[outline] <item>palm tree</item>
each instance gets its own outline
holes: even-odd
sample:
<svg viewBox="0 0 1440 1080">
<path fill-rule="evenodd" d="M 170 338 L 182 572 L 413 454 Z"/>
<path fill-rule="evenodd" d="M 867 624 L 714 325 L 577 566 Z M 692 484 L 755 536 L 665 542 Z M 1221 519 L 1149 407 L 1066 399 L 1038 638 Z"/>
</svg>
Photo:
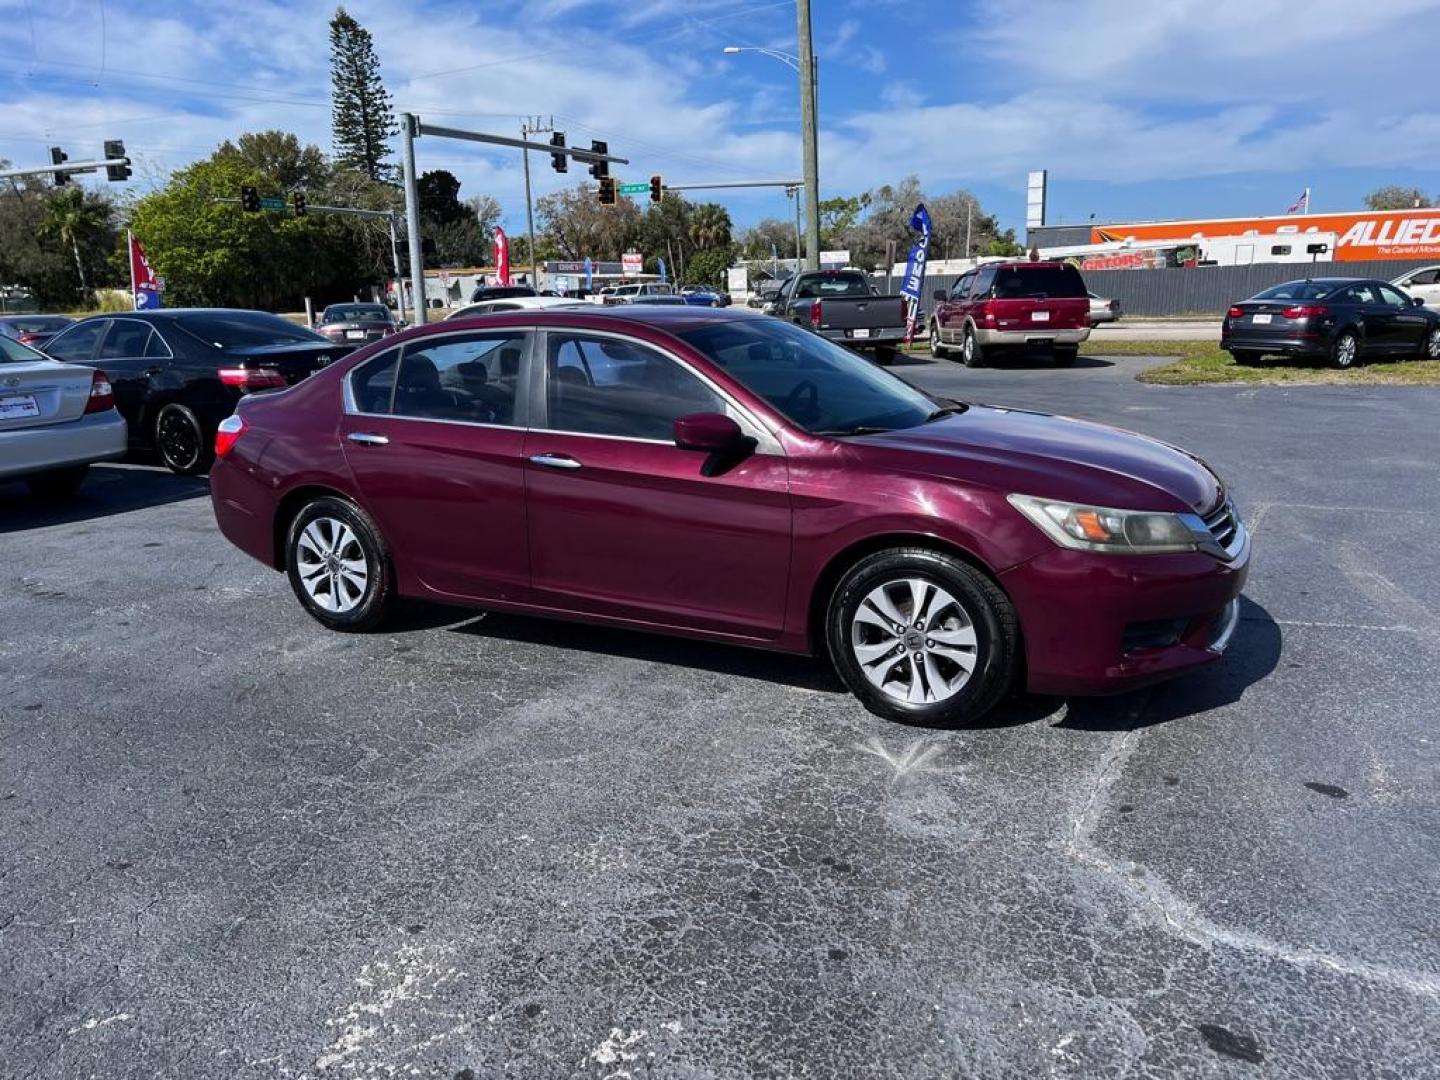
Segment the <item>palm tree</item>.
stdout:
<svg viewBox="0 0 1440 1080">
<path fill-rule="evenodd" d="M 89 290 L 81 249 L 82 245 L 103 233 L 111 223 L 111 207 L 103 201 L 87 199 L 84 190 L 78 187 L 70 187 L 62 191 L 53 192 L 48 199 L 44 218 L 38 230 L 42 237 L 54 239 L 71 250 L 74 259 L 82 299 L 89 299 Z"/>
<path fill-rule="evenodd" d="M 688 232 L 691 242 L 697 250 L 702 251 L 730 245 L 732 237 L 732 225 L 728 212 L 723 206 L 713 203 L 704 203 L 695 207 L 690 215 Z"/>
</svg>

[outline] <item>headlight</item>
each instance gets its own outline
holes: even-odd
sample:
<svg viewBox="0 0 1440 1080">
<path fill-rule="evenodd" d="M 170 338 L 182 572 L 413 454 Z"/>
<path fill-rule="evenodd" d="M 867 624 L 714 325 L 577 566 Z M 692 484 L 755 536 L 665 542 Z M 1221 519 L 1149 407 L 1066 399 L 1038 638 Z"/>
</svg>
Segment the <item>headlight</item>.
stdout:
<svg viewBox="0 0 1440 1080">
<path fill-rule="evenodd" d="M 1195 514 L 1123 510 L 1010 494 L 1008 501 L 1059 545 L 1071 549 L 1126 554 L 1196 551 L 1211 536 L 1204 522 Z"/>
</svg>

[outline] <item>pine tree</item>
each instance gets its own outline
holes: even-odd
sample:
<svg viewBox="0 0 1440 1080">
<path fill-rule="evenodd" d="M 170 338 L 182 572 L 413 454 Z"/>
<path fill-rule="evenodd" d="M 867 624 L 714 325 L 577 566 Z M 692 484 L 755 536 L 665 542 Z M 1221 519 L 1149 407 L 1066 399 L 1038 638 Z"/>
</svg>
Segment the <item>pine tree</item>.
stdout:
<svg viewBox="0 0 1440 1080">
<path fill-rule="evenodd" d="M 379 63 L 370 33 L 340 6 L 330 24 L 332 92 L 332 128 L 337 164 L 357 169 L 376 181 L 393 182 L 395 169 L 386 162 L 390 154 L 388 139 L 398 131 L 390 98 L 381 79 Z"/>
</svg>

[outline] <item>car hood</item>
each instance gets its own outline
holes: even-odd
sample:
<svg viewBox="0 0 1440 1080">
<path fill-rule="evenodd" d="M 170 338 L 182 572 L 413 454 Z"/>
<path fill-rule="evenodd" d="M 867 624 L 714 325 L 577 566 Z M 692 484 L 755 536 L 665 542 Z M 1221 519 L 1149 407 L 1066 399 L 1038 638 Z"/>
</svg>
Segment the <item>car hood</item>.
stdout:
<svg viewBox="0 0 1440 1080">
<path fill-rule="evenodd" d="M 1124 509 L 1207 512 L 1219 501 L 1223 489 L 1214 473 L 1198 458 L 1155 439 L 1100 424 L 1029 411 L 974 405 L 959 414 L 911 428 L 855 440 L 852 444 L 896 458 L 890 467 L 925 472 L 1016 493 Z"/>
</svg>

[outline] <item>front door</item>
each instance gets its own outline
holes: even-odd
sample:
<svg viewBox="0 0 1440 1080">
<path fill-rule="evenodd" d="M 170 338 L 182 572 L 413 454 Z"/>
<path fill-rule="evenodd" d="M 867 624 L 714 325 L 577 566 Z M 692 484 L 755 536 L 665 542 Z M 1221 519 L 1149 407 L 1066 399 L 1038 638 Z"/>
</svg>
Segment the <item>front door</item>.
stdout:
<svg viewBox="0 0 1440 1080">
<path fill-rule="evenodd" d="M 530 336 L 522 329 L 429 336 L 389 350 L 358 366 L 350 375 L 340 433 L 345 454 L 367 509 L 377 520 L 404 586 L 445 598 L 523 602 L 529 594 L 522 459 L 525 397 L 521 390 Z"/>
<path fill-rule="evenodd" d="M 111 321 L 102 341 L 94 363 L 107 374 L 113 387 L 116 407 L 128 424 L 133 437 L 149 440 L 154 435 L 145 426 L 151 418 L 146 411 L 153 388 L 164 387 L 171 381 L 168 351 L 156 336 L 151 325 L 141 320 L 118 318 Z"/>
<path fill-rule="evenodd" d="M 786 461 L 777 444 L 707 382 L 673 356 L 627 337 L 597 332 L 549 332 L 544 345 L 544 412 L 525 441 L 531 567 L 536 602 L 558 609 L 758 639 L 776 638 L 783 628 L 790 553 L 791 514 Z M 725 411 L 761 437 L 756 452 L 719 468 L 705 453 L 679 449 L 672 441 L 672 422 L 681 415 Z"/>
<path fill-rule="evenodd" d="M 1389 284 L 1377 283 L 1374 287 L 1378 293 L 1380 302 L 1391 312 L 1394 344 L 1397 349 L 1409 353 L 1419 351 L 1429 328 L 1429 322 L 1421 307 L 1414 306 L 1409 297 Z"/>
</svg>

